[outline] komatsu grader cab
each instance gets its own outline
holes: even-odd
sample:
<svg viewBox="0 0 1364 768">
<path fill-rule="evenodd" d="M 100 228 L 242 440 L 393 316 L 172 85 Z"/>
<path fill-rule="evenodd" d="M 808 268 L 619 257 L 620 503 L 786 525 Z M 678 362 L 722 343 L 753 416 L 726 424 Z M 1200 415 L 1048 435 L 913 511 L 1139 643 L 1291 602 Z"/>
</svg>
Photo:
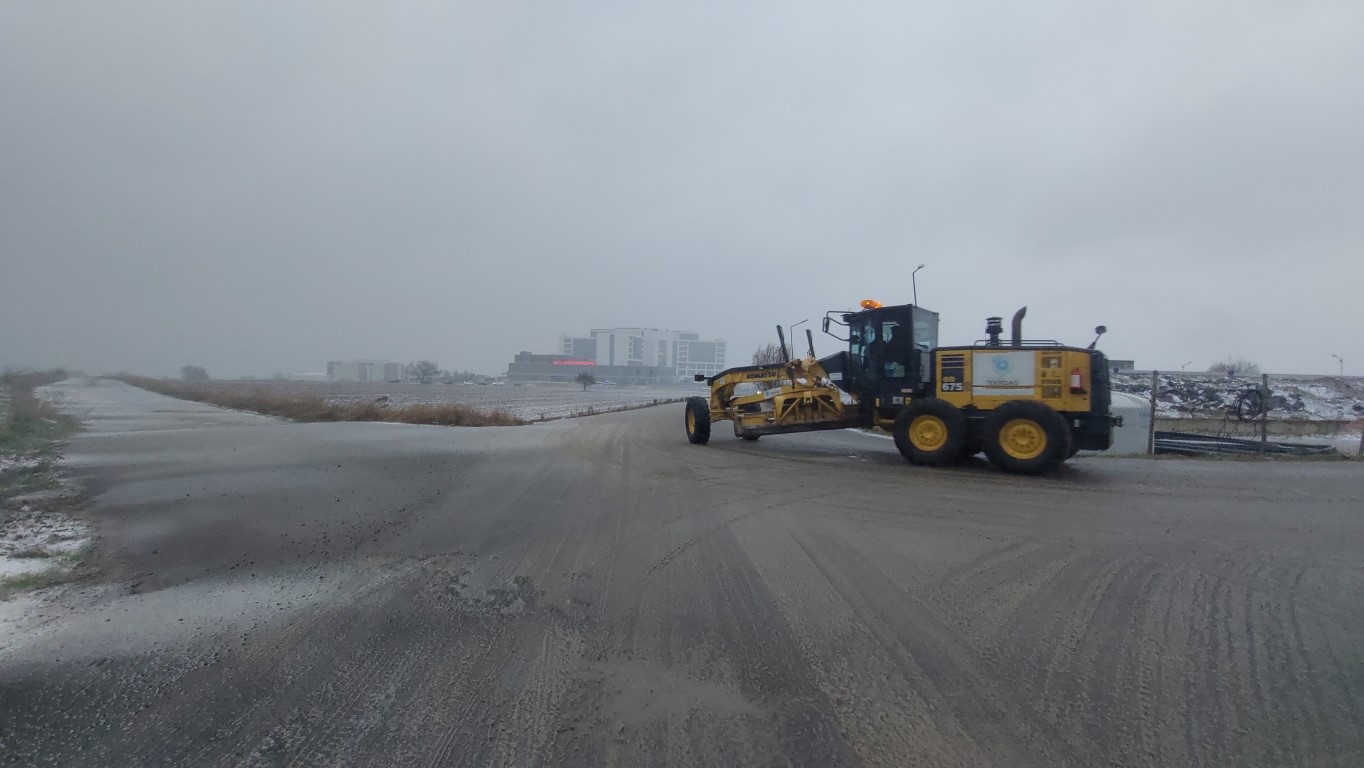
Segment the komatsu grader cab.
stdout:
<svg viewBox="0 0 1364 768">
<path fill-rule="evenodd" d="M 1007 472 L 1034 474 L 1051 470 L 1081 450 L 1106 450 L 1111 446 L 1114 421 L 1110 415 L 1110 384 L 1107 358 L 1095 348 L 1098 338 L 1086 348 L 1066 346 L 1054 341 L 1023 339 L 1021 327 L 1026 307 L 1014 315 L 1011 339 L 1003 340 L 1002 317 L 988 318 L 985 339 L 970 346 L 938 347 L 938 314 L 914 305 L 885 306 L 867 299 L 859 312 L 826 312 L 823 331 L 848 344 L 847 350 L 816 360 L 812 334 L 807 329 L 808 354 L 792 359 L 781 326 L 777 327 L 783 363 L 731 368 L 708 379 L 710 396 L 689 398 L 684 421 L 688 438 L 693 444 L 707 444 L 713 422 L 730 420 L 736 437 L 754 441 L 765 435 L 835 429 L 880 427 L 891 434 L 900 453 L 914 465 L 946 466 L 983 452 L 994 465 Z M 756 385 L 757 392 L 739 393 L 743 384 Z"/>
</svg>

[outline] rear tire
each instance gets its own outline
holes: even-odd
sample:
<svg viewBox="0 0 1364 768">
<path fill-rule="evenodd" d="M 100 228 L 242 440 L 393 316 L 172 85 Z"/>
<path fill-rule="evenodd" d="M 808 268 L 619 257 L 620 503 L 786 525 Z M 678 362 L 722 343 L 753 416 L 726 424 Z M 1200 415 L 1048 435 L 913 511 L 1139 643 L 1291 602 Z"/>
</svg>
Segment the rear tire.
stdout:
<svg viewBox="0 0 1364 768">
<path fill-rule="evenodd" d="M 1070 456 L 1072 448 L 1071 434 L 1065 419 L 1048 405 L 1034 401 L 1015 401 L 1004 404 L 986 417 L 983 433 L 984 450 L 991 463 L 1003 471 L 1019 474 L 1039 474 L 1053 470 Z"/>
<path fill-rule="evenodd" d="M 691 397 L 687 399 L 684 421 L 688 439 L 692 444 L 703 445 L 709 442 L 711 431 L 711 424 L 709 404 L 707 399 L 700 397 Z"/>
<path fill-rule="evenodd" d="M 968 435 L 968 425 L 965 417 L 958 408 L 942 400 L 930 398 L 912 401 L 897 417 L 892 428 L 895 443 L 901 454 L 913 464 L 924 464 L 934 466 L 945 466 L 956 462 L 962 454 Z"/>
</svg>

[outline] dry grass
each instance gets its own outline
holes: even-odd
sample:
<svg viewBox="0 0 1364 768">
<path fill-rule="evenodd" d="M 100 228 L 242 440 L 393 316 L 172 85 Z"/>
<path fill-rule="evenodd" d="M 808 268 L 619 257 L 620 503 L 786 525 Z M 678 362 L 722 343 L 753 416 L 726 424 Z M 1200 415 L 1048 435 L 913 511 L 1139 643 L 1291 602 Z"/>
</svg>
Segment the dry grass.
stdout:
<svg viewBox="0 0 1364 768">
<path fill-rule="evenodd" d="M 69 574 L 54 569 L 52 570 L 35 572 L 7 578 L 0 579 L 0 600 L 5 600 L 15 593 L 54 586 L 69 581 Z"/>
<path fill-rule="evenodd" d="M 382 402 L 335 404 L 315 395 L 280 395 L 261 389 L 246 392 L 204 384 L 195 384 L 172 380 L 122 375 L 121 380 L 131 385 L 169 396 L 234 409 L 280 417 L 299 422 L 388 422 L 450 426 L 514 426 L 529 423 L 500 409 L 482 410 L 458 404 L 414 405 L 401 407 L 389 407 Z"/>
<path fill-rule="evenodd" d="M 19 455 L 45 455 L 54 451 L 56 442 L 75 431 L 79 423 L 73 418 L 61 413 L 49 403 L 35 397 L 33 389 L 67 378 L 66 372 L 59 370 L 36 372 L 9 370 L 0 375 L 0 395 L 4 401 L 0 406 L 0 453 Z"/>
</svg>

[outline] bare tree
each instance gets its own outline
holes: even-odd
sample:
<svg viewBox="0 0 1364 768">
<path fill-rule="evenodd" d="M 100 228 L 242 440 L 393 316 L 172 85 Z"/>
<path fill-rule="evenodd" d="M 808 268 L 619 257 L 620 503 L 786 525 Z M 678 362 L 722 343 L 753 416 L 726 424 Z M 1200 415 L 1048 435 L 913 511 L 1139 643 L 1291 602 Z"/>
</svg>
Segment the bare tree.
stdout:
<svg viewBox="0 0 1364 768">
<path fill-rule="evenodd" d="M 1215 363 L 1208 368 L 1209 372 L 1234 376 L 1238 375 L 1247 376 L 1259 375 L 1261 371 L 1257 363 L 1248 360 L 1242 357 L 1229 357 L 1224 361 Z"/>
<path fill-rule="evenodd" d="M 594 375 L 585 371 L 578 373 L 574 380 L 581 385 L 584 392 L 592 384 L 597 383 Z"/>
<path fill-rule="evenodd" d="M 205 382 L 211 379 L 203 366 L 185 365 L 180 370 L 181 379 L 187 382 Z"/>
<path fill-rule="evenodd" d="M 421 384 L 430 384 L 440 370 L 437 364 L 428 360 L 420 360 L 407 365 L 405 370 L 406 376 L 409 380 L 416 381 Z"/>
<path fill-rule="evenodd" d="M 779 364 L 784 362 L 780 347 L 776 344 L 770 342 L 765 345 L 757 348 L 753 354 L 753 365 L 764 365 Z"/>
</svg>

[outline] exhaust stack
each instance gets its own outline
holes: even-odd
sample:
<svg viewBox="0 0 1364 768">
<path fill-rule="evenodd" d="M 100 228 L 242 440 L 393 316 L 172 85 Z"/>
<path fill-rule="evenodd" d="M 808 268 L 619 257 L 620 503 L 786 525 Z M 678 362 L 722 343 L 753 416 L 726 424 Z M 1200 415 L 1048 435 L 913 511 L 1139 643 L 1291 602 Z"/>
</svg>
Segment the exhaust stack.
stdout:
<svg viewBox="0 0 1364 768">
<path fill-rule="evenodd" d="M 1002 334 L 1002 317 L 989 317 L 987 320 L 986 334 L 988 339 L 988 345 L 994 347 L 1000 346 L 1000 338 Z"/>
<path fill-rule="evenodd" d="M 1017 311 L 1012 319 L 1012 331 L 1011 346 L 1017 347 L 1022 346 L 1023 341 L 1022 332 L 1022 322 L 1028 308 L 1024 306 Z"/>
</svg>

